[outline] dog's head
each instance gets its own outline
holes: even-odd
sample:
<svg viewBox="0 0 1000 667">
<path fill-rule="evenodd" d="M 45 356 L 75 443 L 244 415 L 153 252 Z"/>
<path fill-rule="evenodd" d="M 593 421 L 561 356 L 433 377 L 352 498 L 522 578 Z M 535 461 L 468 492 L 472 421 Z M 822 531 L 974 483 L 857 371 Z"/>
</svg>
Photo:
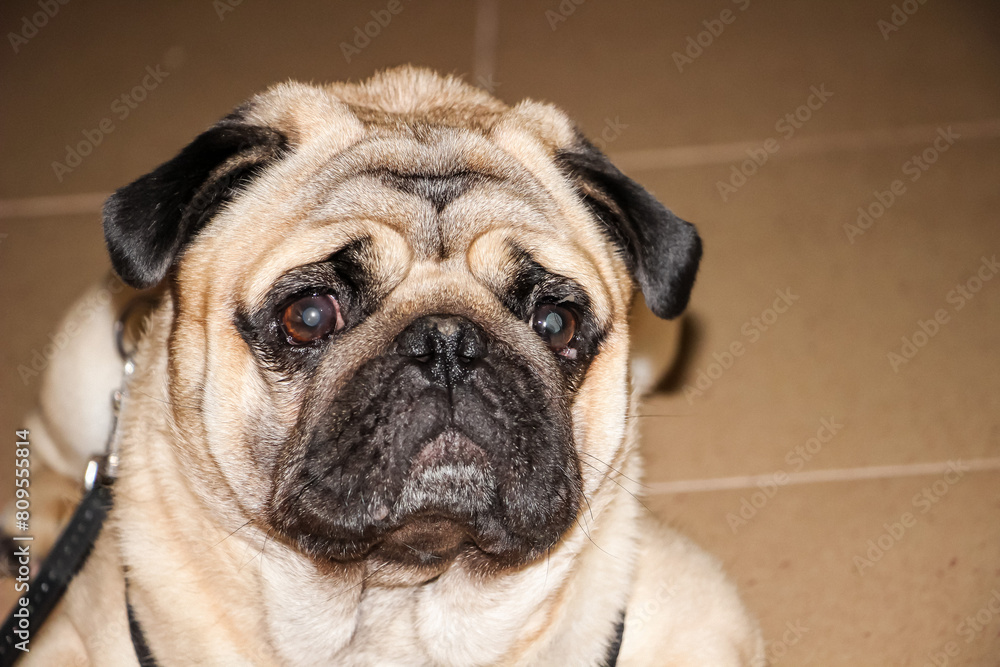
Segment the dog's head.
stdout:
<svg viewBox="0 0 1000 667">
<path fill-rule="evenodd" d="M 616 168 L 553 107 L 528 101 L 510 108 L 477 88 L 424 71 L 403 67 L 358 85 L 280 85 L 254 98 L 193 141 L 177 157 L 112 195 L 105 208 L 105 233 L 115 269 L 137 288 L 169 282 L 173 312 L 168 355 L 169 385 L 180 454 L 204 497 L 229 508 L 321 563 L 387 563 L 431 573 L 451 563 L 490 569 L 522 565 L 551 549 L 575 522 L 582 503 L 600 487 L 607 468 L 622 452 L 626 409 L 627 313 L 636 285 L 656 314 L 668 318 L 681 313 L 689 297 L 701 251 L 697 233 Z"/>
</svg>

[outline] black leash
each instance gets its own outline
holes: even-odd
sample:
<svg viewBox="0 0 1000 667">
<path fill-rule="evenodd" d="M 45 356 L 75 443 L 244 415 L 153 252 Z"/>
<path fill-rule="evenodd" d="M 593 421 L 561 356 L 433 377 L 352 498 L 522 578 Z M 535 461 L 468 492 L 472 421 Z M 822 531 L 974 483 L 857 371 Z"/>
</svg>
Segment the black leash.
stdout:
<svg viewBox="0 0 1000 667">
<path fill-rule="evenodd" d="M 82 569 L 100 533 L 113 501 L 110 483 L 96 481 L 84 497 L 66 528 L 59 537 L 37 576 L 28 581 L 29 591 L 16 602 L 13 610 L 4 623 L 0 643 L 0 667 L 8 667 L 25 653 L 19 646 L 30 650 L 30 638 L 35 636 L 62 597 L 74 576 Z"/>
</svg>

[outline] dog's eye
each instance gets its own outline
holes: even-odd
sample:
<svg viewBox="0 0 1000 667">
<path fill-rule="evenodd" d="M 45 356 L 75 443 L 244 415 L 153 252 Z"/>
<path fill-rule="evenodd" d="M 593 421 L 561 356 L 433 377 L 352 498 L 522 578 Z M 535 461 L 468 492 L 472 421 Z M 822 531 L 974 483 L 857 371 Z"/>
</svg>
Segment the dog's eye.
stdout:
<svg viewBox="0 0 1000 667">
<path fill-rule="evenodd" d="M 558 352 L 566 348 L 573 339 L 577 326 L 577 318 L 575 313 L 568 308 L 553 304 L 547 304 L 538 307 L 532 315 L 531 320 L 532 328 L 552 349 Z"/>
<path fill-rule="evenodd" d="M 303 297 L 286 306 L 281 317 L 281 324 L 289 343 L 296 345 L 306 344 L 317 340 L 332 332 L 340 330 L 344 325 L 337 300 L 331 295 L 325 294 Z"/>
</svg>

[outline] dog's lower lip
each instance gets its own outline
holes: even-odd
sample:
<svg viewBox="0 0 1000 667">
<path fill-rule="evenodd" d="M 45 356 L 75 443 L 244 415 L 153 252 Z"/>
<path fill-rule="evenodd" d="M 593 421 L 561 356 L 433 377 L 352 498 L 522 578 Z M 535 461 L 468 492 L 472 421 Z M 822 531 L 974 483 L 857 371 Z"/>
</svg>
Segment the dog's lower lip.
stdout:
<svg viewBox="0 0 1000 667">
<path fill-rule="evenodd" d="M 517 554 L 535 553 L 537 549 L 532 546 L 511 544 L 508 536 L 490 533 L 480 534 L 467 519 L 436 512 L 427 512 L 407 517 L 397 524 L 385 527 L 379 537 L 365 538 L 303 536 L 299 538 L 300 548 L 325 560 L 344 563 L 357 562 L 372 558 L 420 566 L 435 566 L 444 564 L 467 555 L 479 554 L 480 558 L 505 562 L 518 559 Z"/>
<path fill-rule="evenodd" d="M 433 561 L 450 560 L 467 544 L 474 543 L 474 539 L 465 523 L 450 518 L 437 515 L 424 515 L 409 520 L 386 536 L 380 543 L 377 550 L 387 555 L 394 555 L 399 559 L 405 560 L 408 554 L 419 561 Z"/>
</svg>

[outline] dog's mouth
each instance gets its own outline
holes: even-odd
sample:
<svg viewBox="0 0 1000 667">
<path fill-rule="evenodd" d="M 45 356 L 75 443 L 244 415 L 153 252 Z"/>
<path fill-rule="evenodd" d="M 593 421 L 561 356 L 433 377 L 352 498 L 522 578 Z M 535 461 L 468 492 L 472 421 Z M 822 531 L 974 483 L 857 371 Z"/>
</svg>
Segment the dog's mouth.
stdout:
<svg viewBox="0 0 1000 667">
<path fill-rule="evenodd" d="M 567 487 L 558 505 L 545 519 L 523 517 L 510 507 L 512 494 L 523 503 L 532 504 L 532 498 L 501 478 L 518 478 L 499 464 L 497 457 L 459 431 L 449 428 L 424 444 L 413 459 L 400 491 L 391 503 L 377 493 L 357 507 L 343 509 L 360 513 L 349 517 L 327 507 L 317 512 L 308 486 L 302 490 L 296 503 L 281 503 L 274 519 L 283 535 L 291 539 L 301 551 L 319 560 L 341 563 L 368 561 L 436 571 L 458 560 L 471 568 L 493 570 L 517 566 L 543 555 L 559 538 L 567 526 L 564 517 L 576 516 L 576 495 Z"/>
<path fill-rule="evenodd" d="M 417 516 L 390 533 L 372 550 L 371 556 L 379 560 L 424 568 L 432 568 L 452 562 L 463 553 L 473 553 L 477 550 L 486 553 L 476 542 L 467 524 L 436 515 Z"/>
</svg>

